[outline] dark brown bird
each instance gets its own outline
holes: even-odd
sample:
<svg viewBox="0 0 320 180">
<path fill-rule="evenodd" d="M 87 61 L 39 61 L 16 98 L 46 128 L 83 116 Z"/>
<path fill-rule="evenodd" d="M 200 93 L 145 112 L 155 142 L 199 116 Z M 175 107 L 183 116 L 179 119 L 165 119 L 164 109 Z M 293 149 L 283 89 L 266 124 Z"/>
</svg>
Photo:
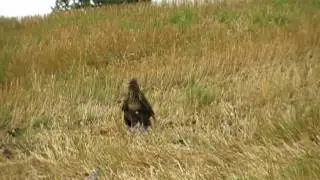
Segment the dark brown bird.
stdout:
<svg viewBox="0 0 320 180">
<path fill-rule="evenodd" d="M 124 121 L 128 128 L 131 128 L 136 127 L 137 124 L 143 125 L 143 128 L 146 129 L 151 128 L 151 123 L 150 118 L 151 116 L 154 120 L 155 119 L 154 115 L 155 115 L 153 110 L 150 104 L 144 95 L 140 90 L 137 80 L 134 78 L 129 81 L 129 82 L 127 95 L 122 105 L 122 110 L 124 113 Z"/>
</svg>

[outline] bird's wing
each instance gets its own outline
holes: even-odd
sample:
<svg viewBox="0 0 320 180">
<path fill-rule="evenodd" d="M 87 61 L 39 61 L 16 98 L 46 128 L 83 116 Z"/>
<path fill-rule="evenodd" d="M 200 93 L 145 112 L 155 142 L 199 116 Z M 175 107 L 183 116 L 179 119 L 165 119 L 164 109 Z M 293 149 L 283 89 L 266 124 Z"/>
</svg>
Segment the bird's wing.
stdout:
<svg viewBox="0 0 320 180">
<path fill-rule="evenodd" d="M 123 100 L 121 108 L 123 112 L 124 111 L 128 110 L 128 97 L 127 97 Z"/>
<path fill-rule="evenodd" d="M 152 116 L 154 116 L 154 112 L 149 102 L 146 98 L 142 92 L 139 93 L 139 98 L 142 104 L 151 115 Z"/>
</svg>

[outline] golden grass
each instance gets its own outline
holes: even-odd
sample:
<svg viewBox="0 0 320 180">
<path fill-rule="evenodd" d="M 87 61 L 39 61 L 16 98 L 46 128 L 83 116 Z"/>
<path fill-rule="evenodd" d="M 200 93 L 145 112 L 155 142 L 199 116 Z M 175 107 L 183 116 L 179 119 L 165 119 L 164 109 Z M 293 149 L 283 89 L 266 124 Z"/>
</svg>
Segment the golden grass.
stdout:
<svg viewBox="0 0 320 180">
<path fill-rule="evenodd" d="M 80 179 L 95 168 L 99 169 L 99 178 L 104 179 L 320 179 L 319 133 L 320 125 L 320 24 L 319 3 L 315 0 L 307 0 L 303 5 L 290 0 L 258 1 L 230 1 L 221 4 L 192 7 L 157 7 L 146 4 L 115 6 L 54 14 L 43 19 L 36 17 L 25 19 L 20 23 L 10 20 L 1 19 L 0 23 L 0 105 L 0 131 L 1 143 L 13 152 L 14 156 L 11 160 L 0 156 L 0 179 Z M 130 133 L 125 129 L 118 101 L 131 77 L 136 77 L 153 106 L 157 117 L 153 130 L 150 134 Z M 15 137 L 9 136 L 5 131 L 19 127 L 22 133 Z"/>
</svg>

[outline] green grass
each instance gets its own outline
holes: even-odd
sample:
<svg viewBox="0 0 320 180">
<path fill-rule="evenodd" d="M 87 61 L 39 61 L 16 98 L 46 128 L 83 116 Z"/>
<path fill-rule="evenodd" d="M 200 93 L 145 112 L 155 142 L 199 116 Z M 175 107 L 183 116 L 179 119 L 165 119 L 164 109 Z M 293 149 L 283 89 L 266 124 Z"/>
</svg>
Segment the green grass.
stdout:
<svg viewBox="0 0 320 180">
<path fill-rule="evenodd" d="M 320 179 L 319 147 L 320 143 L 320 98 L 320 16 L 316 0 L 306 0 L 303 4 L 293 0 L 251 1 L 233 1 L 217 4 L 208 4 L 200 6 L 161 7 L 140 3 L 133 5 L 118 5 L 99 8 L 56 13 L 44 18 L 38 17 L 25 18 L 20 22 L 13 19 L 0 18 L 0 144 L 11 150 L 14 158 L 8 160 L 0 153 L 0 179 L 80 179 L 97 168 L 101 179 L 309 179 Z M 130 133 L 124 126 L 119 101 L 126 90 L 128 79 L 136 77 L 156 113 L 153 131 L 149 133 Z M 18 136 L 13 137 L 6 132 L 19 128 Z"/>
<path fill-rule="evenodd" d="M 233 23 L 237 21 L 239 17 L 236 12 L 234 12 L 226 10 L 227 11 L 222 11 L 217 13 L 214 18 L 215 19 L 220 23 L 223 23 L 228 24 Z"/>
<path fill-rule="evenodd" d="M 188 26 L 189 25 L 193 23 L 195 23 L 196 19 L 197 19 L 196 15 L 197 14 L 192 11 L 188 9 L 186 10 L 185 10 L 178 12 L 170 19 L 170 23 L 181 26 L 182 27 Z"/>
</svg>

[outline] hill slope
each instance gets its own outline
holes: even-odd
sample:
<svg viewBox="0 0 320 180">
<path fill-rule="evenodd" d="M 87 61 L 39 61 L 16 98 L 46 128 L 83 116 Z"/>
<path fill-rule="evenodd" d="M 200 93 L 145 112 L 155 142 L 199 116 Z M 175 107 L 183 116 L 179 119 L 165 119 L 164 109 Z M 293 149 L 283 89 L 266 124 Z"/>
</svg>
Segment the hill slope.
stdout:
<svg viewBox="0 0 320 180">
<path fill-rule="evenodd" d="M 257 1 L 242 2 L 231 1 L 227 3 L 194 7 L 157 7 L 144 4 L 108 7 L 55 14 L 42 19 L 36 17 L 24 19 L 21 23 L 8 19 L 0 19 L 0 134 L 1 140 L 0 179 L 35 179 L 39 178 L 60 179 L 80 179 L 97 167 L 101 179 L 256 179 L 320 179 L 320 132 L 320 6 L 317 0 L 306 0 L 304 4 L 291 0 Z M 152 132 L 148 134 L 130 133 L 124 128 L 120 106 L 117 102 L 125 90 L 130 77 L 136 77 L 154 108 L 157 118 Z M 12 153 L 9 159 L 5 157 L 4 148 Z"/>
</svg>

